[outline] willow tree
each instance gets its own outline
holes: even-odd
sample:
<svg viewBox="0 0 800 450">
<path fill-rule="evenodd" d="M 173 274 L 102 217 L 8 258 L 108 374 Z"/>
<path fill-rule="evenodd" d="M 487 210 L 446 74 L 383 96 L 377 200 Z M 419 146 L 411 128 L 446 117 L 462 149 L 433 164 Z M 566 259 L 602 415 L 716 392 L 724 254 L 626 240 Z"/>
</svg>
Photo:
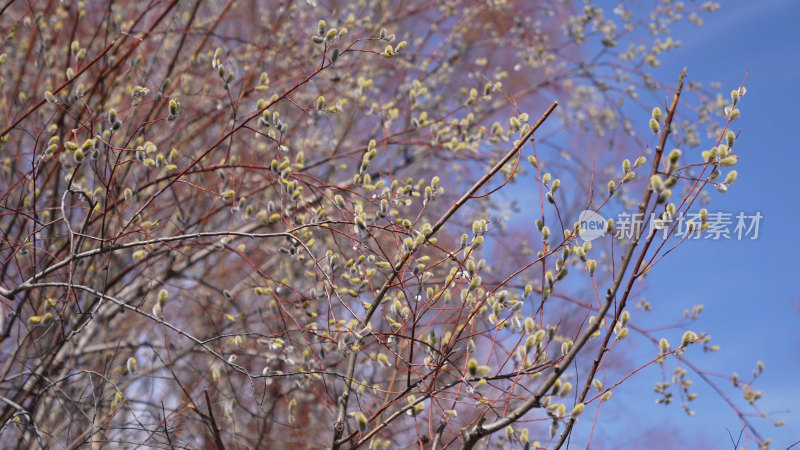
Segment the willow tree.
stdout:
<svg viewBox="0 0 800 450">
<path fill-rule="evenodd" d="M 679 76 L 659 81 L 650 74 L 662 54 L 680 46 L 669 28 L 680 20 L 697 23 L 718 5 L 655 1 L 650 11 L 622 3 L 613 10 L 569 1 L 391 1 L 276 2 L 258 1 L 66 2 L 10 2 L 2 8 L 0 227 L 3 231 L 0 276 L 0 442 L 10 446 L 74 447 L 110 443 L 165 447 L 344 448 L 474 447 L 497 443 L 506 447 L 561 447 L 571 436 L 586 443 L 603 420 L 578 419 L 614 408 L 612 395 L 634 370 L 660 363 L 672 380 L 657 380 L 657 399 L 691 412 L 692 376 L 712 384 L 731 403 L 751 440 L 766 445 L 739 405 L 759 399 L 751 380 L 708 379 L 683 353 L 691 345 L 717 350 L 699 330 L 671 343 L 636 326 L 636 317 L 650 310 L 638 291 L 643 278 L 668 252 L 708 230 L 708 188 L 724 192 L 736 180 L 735 120 L 744 86 L 734 86 L 729 98 Z M 653 345 L 652 359 L 626 358 L 626 337 Z M 610 217 L 621 211 L 642 217 L 624 234 Z M 679 326 L 687 327 L 702 309 L 698 305 Z"/>
</svg>

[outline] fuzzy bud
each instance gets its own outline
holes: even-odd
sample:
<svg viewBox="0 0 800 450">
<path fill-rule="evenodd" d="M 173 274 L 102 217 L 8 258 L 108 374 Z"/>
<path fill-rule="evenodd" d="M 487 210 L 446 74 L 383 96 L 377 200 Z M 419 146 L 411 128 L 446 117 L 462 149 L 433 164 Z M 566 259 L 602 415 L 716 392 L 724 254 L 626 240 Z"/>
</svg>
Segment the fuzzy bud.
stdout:
<svg viewBox="0 0 800 450">
<path fill-rule="evenodd" d="M 659 122 L 655 119 L 651 118 L 649 122 L 649 124 L 650 128 L 653 133 L 653 134 L 658 135 L 660 131 L 660 126 Z"/>
<path fill-rule="evenodd" d="M 660 176 L 656 174 L 655 174 L 651 176 L 651 186 L 654 192 L 659 193 L 659 194 L 664 191 L 665 187 L 662 180 Z"/>
<path fill-rule="evenodd" d="M 126 366 L 128 373 L 132 374 L 136 373 L 138 366 L 138 362 L 136 358 L 134 357 L 129 357 L 126 363 Z"/>
<path fill-rule="evenodd" d="M 627 172 L 622 181 L 624 183 L 628 183 L 632 181 L 635 177 L 635 173 L 633 172 Z"/>
<path fill-rule="evenodd" d="M 735 142 L 736 138 L 736 134 L 732 131 L 728 130 L 726 134 L 726 141 L 728 148 L 732 148 Z"/>
<path fill-rule="evenodd" d="M 158 303 L 163 306 L 166 302 L 168 298 L 168 291 L 165 289 L 161 289 L 158 293 L 157 300 L 158 298 Z"/>
<path fill-rule="evenodd" d="M 738 155 L 734 153 L 732 153 L 727 156 L 719 161 L 719 165 L 723 167 L 727 167 L 732 166 L 738 163 Z"/>
<path fill-rule="evenodd" d="M 736 105 L 738 102 L 740 98 L 740 94 L 738 89 L 736 90 L 732 90 L 730 93 L 730 95 L 733 105 Z"/>
<path fill-rule="evenodd" d="M 660 108 L 659 107 L 655 107 L 652 111 L 652 118 L 657 121 L 661 121 L 660 120 L 662 116 L 662 112 Z"/>
<path fill-rule="evenodd" d="M 467 367 L 469 375 L 474 377 L 477 373 L 478 365 L 477 361 L 474 359 L 469 359 Z"/>
<path fill-rule="evenodd" d="M 613 233 L 614 233 L 615 227 L 615 225 L 613 219 L 609 219 L 606 224 L 606 233 L 610 234 Z"/>
</svg>

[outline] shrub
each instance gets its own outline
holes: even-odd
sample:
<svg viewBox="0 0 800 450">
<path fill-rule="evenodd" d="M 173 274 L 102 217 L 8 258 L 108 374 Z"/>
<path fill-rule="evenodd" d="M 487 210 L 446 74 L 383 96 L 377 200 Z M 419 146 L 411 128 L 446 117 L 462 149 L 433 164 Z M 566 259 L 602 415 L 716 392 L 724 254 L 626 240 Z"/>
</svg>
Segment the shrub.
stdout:
<svg viewBox="0 0 800 450">
<path fill-rule="evenodd" d="M 472 447 L 490 440 L 515 447 L 561 446 L 572 433 L 580 414 L 593 415 L 619 384 L 596 380 L 599 368 L 611 367 L 620 381 L 646 364 L 672 365 L 675 382 L 656 385 L 661 403 L 680 397 L 687 413 L 692 396 L 689 370 L 713 385 L 682 354 L 692 344 L 715 350 L 705 335 L 687 332 L 678 347 L 635 326 L 634 307 L 650 308 L 632 287 L 672 249 L 709 227 L 705 189 L 713 186 L 723 193 L 737 179 L 734 129 L 745 87 L 734 88 L 729 101 L 681 75 L 677 83 L 655 80 L 648 70 L 680 42 L 669 37 L 669 26 L 680 19 L 695 22 L 718 6 L 657 1 L 649 12 L 547 1 L 379 2 L 78 2 L 12 3 L 2 8 L 7 31 L 0 64 L 2 93 L 1 286 L 0 441 L 8 445 L 73 447 L 101 442 L 151 446 L 341 447 L 404 448 L 420 445 Z M 616 208 L 648 218 L 629 240 L 614 221 L 601 221 L 597 240 L 583 242 L 577 220 L 581 209 L 603 214 Z M 628 334 L 652 345 L 656 359 L 629 364 L 617 357 Z M 733 382 L 751 404 L 760 396 L 751 379 Z M 752 440 L 765 444 L 745 414 L 735 409 Z M 679 216 L 697 214 L 689 231 L 678 229 Z"/>
</svg>

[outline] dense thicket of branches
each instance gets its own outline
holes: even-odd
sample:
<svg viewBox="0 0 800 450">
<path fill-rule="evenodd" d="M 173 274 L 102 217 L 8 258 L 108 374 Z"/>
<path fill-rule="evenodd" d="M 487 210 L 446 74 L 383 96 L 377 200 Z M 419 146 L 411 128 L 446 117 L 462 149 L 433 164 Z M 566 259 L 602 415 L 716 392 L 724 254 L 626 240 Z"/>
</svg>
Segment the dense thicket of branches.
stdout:
<svg viewBox="0 0 800 450">
<path fill-rule="evenodd" d="M 679 347 L 636 327 L 628 309 L 650 307 L 638 294 L 642 275 L 692 233 L 664 240 L 680 213 L 699 213 L 706 186 L 725 191 L 736 177 L 735 133 L 729 131 L 743 87 L 728 99 L 678 77 L 663 84 L 648 73 L 661 54 L 680 45 L 668 35 L 670 25 L 682 19 L 697 23 L 717 6 L 659 0 L 646 12 L 624 2 L 611 9 L 568 1 L 227 1 L 77 2 L 9 2 L 2 10 L 0 221 L 0 444 L 65 448 L 123 442 L 151 447 L 346 448 L 470 447 L 492 443 L 516 447 L 561 447 L 579 422 L 589 434 L 593 420 L 575 422 L 584 408 L 604 408 L 618 382 L 640 366 L 657 362 L 669 368 L 656 388 L 664 404 L 679 399 L 691 413 L 685 345 L 708 339 L 688 331 Z M 581 210 L 651 213 L 665 233 L 648 234 L 649 218 L 640 237 L 617 239 L 611 222 L 604 237 L 585 244 L 574 224 Z M 652 341 L 656 359 L 623 364 L 614 354 L 629 331 L 644 342 Z M 760 396 L 749 381 L 732 380 L 751 404 Z M 752 440 L 765 442 L 731 400 Z M 700 213 L 694 229 L 701 233 L 707 221 Z"/>
</svg>

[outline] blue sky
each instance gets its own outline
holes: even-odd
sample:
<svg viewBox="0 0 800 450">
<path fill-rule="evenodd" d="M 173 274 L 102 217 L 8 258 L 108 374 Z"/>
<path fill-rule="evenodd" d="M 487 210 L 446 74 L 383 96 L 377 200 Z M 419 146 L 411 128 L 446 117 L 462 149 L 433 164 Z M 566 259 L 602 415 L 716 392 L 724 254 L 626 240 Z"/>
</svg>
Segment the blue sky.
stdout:
<svg viewBox="0 0 800 450">
<path fill-rule="evenodd" d="M 796 22 L 800 15 L 800 0 L 770 0 L 766 1 L 723 0 L 721 10 L 707 17 L 702 27 L 685 24 L 675 27 L 673 34 L 683 42 L 682 48 L 663 56 L 655 78 L 670 81 L 685 66 L 691 79 L 702 82 L 720 81 L 724 92 L 737 87 L 748 70 L 747 93 L 740 104 L 741 117 L 734 125 L 734 131 L 743 130 L 736 144 L 739 178 L 726 195 L 711 190 L 711 211 L 762 213 L 758 240 L 693 241 L 668 256 L 648 278 L 646 298 L 667 315 L 702 302 L 706 310 L 690 329 L 707 332 L 722 349 L 716 353 L 703 355 L 699 345 L 686 353 L 703 368 L 729 375 L 735 371 L 745 378 L 755 369 L 756 360 L 763 360 L 766 369 L 753 388 L 764 391 L 759 410 L 775 414 L 770 419 L 751 418 L 763 436 L 773 438 L 773 448 L 786 448 L 800 440 L 800 296 L 795 252 L 800 249 L 791 233 L 800 217 L 797 184 L 800 152 L 797 148 L 800 115 L 797 111 L 800 98 L 800 32 Z M 696 417 L 686 417 L 677 404 L 666 408 L 656 404 L 652 387 L 661 370 L 653 366 L 636 376 L 614 396 L 629 409 L 620 417 L 629 435 L 618 440 L 605 436 L 611 441 L 632 443 L 619 448 L 637 448 L 637 415 L 647 415 L 642 425 L 663 424 L 664 430 L 680 430 L 681 437 L 700 439 L 685 448 L 733 448 L 727 430 L 736 437 L 741 427 L 729 407 L 694 374 L 689 374 L 700 397 L 692 404 Z M 740 395 L 733 398 L 745 413 L 752 413 Z M 666 333 L 672 342 L 680 341 L 680 331 Z M 788 424 L 775 428 L 770 422 L 783 418 Z M 720 382 L 727 393 L 737 395 L 724 380 Z M 642 346 L 643 354 L 653 353 Z M 636 398 L 647 399 L 636 404 Z"/>
</svg>

